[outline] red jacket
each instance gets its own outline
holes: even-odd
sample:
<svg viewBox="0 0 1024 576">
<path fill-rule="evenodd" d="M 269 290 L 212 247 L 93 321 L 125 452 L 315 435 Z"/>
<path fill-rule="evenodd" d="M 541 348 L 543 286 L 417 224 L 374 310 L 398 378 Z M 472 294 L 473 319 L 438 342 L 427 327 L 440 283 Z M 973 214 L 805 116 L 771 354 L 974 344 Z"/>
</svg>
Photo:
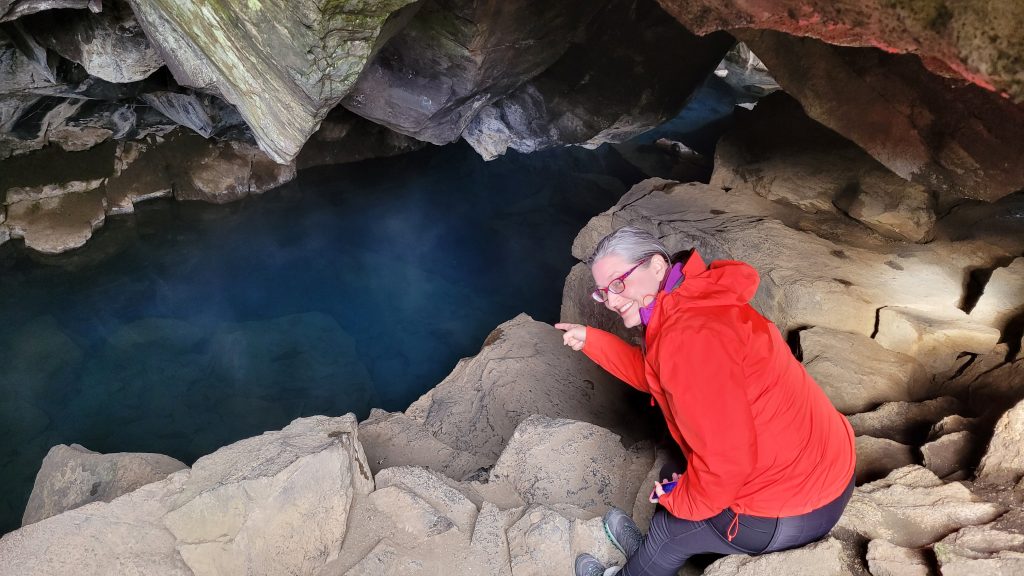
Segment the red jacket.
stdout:
<svg viewBox="0 0 1024 576">
<path fill-rule="evenodd" d="M 854 435 L 851 427 L 792 354 L 777 328 L 749 305 L 759 283 L 757 272 L 744 262 L 718 261 L 707 268 L 695 251 L 684 268 L 685 280 L 674 291 L 658 293 L 646 332 L 646 354 L 609 333 L 588 326 L 583 352 L 602 367 L 639 390 L 652 394 L 662 411 L 670 431 L 689 463 L 675 490 L 659 500 L 672 515 L 689 520 L 704 520 L 729 507 L 735 512 L 771 518 L 803 514 L 831 502 L 843 492 L 853 476 L 855 465 Z"/>
</svg>

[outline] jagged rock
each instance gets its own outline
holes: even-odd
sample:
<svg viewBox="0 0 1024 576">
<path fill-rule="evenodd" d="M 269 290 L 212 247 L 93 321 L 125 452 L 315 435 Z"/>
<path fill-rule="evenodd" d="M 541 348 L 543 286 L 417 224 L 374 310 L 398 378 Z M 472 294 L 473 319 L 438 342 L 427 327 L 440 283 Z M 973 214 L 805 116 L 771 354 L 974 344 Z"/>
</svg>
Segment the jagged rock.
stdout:
<svg viewBox="0 0 1024 576">
<path fill-rule="evenodd" d="M 800 332 L 800 344 L 803 355 L 803 362 L 809 373 L 829 397 L 836 408 L 845 414 L 855 414 L 873 409 L 883 403 L 898 401 L 919 400 L 928 396 L 929 381 L 927 372 L 913 357 L 888 350 L 879 345 L 875 340 L 863 335 L 837 331 L 822 327 L 815 327 Z M 858 433 L 873 434 L 867 431 Z"/>
<path fill-rule="evenodd" d="M 1007 510 L 1002 505 L 981 501 L 960 483 L 944 484 L 935 474 L 920 466 L 908 466 L 893 471 L 886 478 L 860 486 L 855 491 L 833 534 L 842 539 L 845 532 L 866 540 L 882 539 L 899 546 L 910 548 L 926 546 L 963 527 L 990 522 Z"/>
<path fill-rule="evenodd" d="M 975 445 L 977 441 L 972 433 L 968 431 L 959 431 L 946 434 L 935 440 L 920 447 L 923 457 L 923 465 L 941 478 L 948 478 L 955 474 L 960 473 L 966 478 L 969 465 L 975 462 Z"/>
<path fill-rule="evenodd" d="M 37 575 L 66 574 L 68 566 L 75 566 L 75 574 L 98 575 L 130 573 L 183 575 L 315 573 L 337 554 L 345 537 L 350 502 L 372 490 L 373 480 L 358 442 L 356 419 L 349 415 L 335 418 L 319 416 L 296 420 L 282 430 L 243 440 L 197 460 L 192 469 L 180 470 L 162 481 L 151 483 L 108 503 L 96 502 L 21 528 L 0 538 L 0 565 L 21 567 L 24 572 Z"/>
<path fill-rule="evenodd" d="M 997 423 L 987 450 L 977 470 L 977 482 L 985 484 L 1006 485 L 1018 482 L 1024 475 L 1024 402 L 1020 402 L 1004 414 Z"/>
<path fill-rule="evenodd" d="M 423 468 L 406 466 L 383 469 L 376 477 L 377 490 L 390 487 L 403 488 L 421 499 L 447 518 L 457 528 L 467 542 L 472 534 L 477 515 L 477 506 L 444 478 Z"/>
<path fill-rule="evenodd" d="M 508 538 L 506 535 L 509 528 L 522 517 L 525 508 L 517 508 L 509 510 L 501 510 L 489 502 L 484 502 L 481 506 L 473 532 L 471 547 L 471 552 L 482 569 L 479 573 L 497 576 L 512 576 Z"/>
<path fill-rule="evenodd" d="M 936 219 L 934 198 L 924 186 L 908 182 L 887 172 L 877 170 L 862 175 L 856 190 L 841 194 L 836 199 L 836 206 L 845 213 L 885 236 L 915 242 L 929 241 Z"/>
<path fill-rule="evenodd" d="M 912 356 L 917 359 L 932 372 L 941 372 L 951 367 L 962 352 L 985 354 L 994 348 L 1001 336 L 998 330 L 972 321 L 967 314 L 955 309 L 929 311 L 908 306 L 890 306 L 881 309 L 878 314 L 877 342 L 886 348 Z"/>
<path fill-rule="evenodd" d="M 598 10 L 602 3 L 579 0 L 539 3 L 516 0 L 456 0 L 448 2 L 428 0 L 410 22 L 382 48 L 360 77 L 342 104 L 356 114 L 403 134 L 436 144 L 445 144 L 457 140 L 465 127 L 480 108 L 513 90 L 525 81 L 551 66 L 565 51 L 577 30 Z"/>
<path fill-rule="evenodd" d="M 532 414 L 590 422 L 606 428 L 633 442 L 638 424 L 634 411 L 628 407 L 631 389 L 617 381 L 586 358 L 562 345 L 560 331 L 522 314 L 498 327 L 488 337 L 481 351 L 475 357 L 461 360 L 446 379 L 411 405 L 406 414 L 424 425 L 437 439 L 455 449 L 472 453 L 495 461 L 519 424 Z"/>
<path fill-rule="evenodd" d="M 570 504 L 595 514 L 602 514 L 610 506 L 630 510 L 639 486 L 639 477 L 634 481 L 624 472 L 632 468 L 634 456 L 622 446 L 619 436 L 592 424 L 532 415 L 518 426 L 491 472 L 490 481 L 511 484 L 528 504 Z M 641 466 L 645 473 L 653 460 L 653 452 L 639 455 L 644 461 Z"/>
<path fill-rule="evenodd" d="M 933 197 L 925 188 L 898 177 L 854 144 L 809 118 L 796 101 L 786 94 L 778 93 L 761 100 L 752 112 L 737 116 L 738 127 L 725 134 L 716 146 L 716 168 L 710 182 L 710 186 L 730 189 L 745 185 L 767 199 L 794 205 L 808 212 L 835 212 L 839 210 L 887 237 L 914 242 L 928 240 L 936 220 Z"/>
<path fill-rule="evenodd" d="M 929 73 L 916 55 L 893 55 L 877 49 L 831 46 L 812 38 L 797 38 L 772 31 L 750 30 L 735 32 L 766 64 L 779 84 L 801 104 L 809 116 L 852 141 L 900 177 L 945 194 L 992 201 L 1019 190 L 1024 184 L 1024 166 L 1012 160 L 1024 155 L 1024 143 L 1014 136 L 1024 129 L 1024 109 L 996 93 Z M 962 121 L 966 114 L 973 119 L 967 125 Z"/>
<path fill-rule="evenodd" d="M 76 444 L 69 446 L 61 444 L 50 449 L 43 461 L 39 471 L 23 517 L 22 526 L 27 525 L 95 501 L 109 502 L 120 495 L 130 492 L 146 484 L 164 479 L 170 474 L 187 467 L 184 463 L 161 454 L 133 453 L 99 454 Z"/>
<path fill-rule="evenodd" d="M 959 432 L 970 431 L 976 424 L 977 418 L 968 418 L 955 414 L 946 417 L 935 423 L 930 430 L 928 436 L 928 440 L 932 441 L 936 440 L 945 435 Z"/>
<path fill-rule="evenodd" d="M 872 540 L 868 543 L 866 560 L 872 576 L 928 576 L 932 574 L 929 563 L 922 550 L 900 547 L 883 540 Z"/>
<path fill-rule="evenodd" d="M 871 412 L 855 414 L 847 418 L 856 434 L 885 438 L 906 444 L 920 444 L 927 436 L 933 425 L 947 417 L 962 411 L 965 407 L 953 397 L 941 397 L 921 402 L 892 402 L 883 404 Z"/>
<path fill-rule="evenodd" d="M 746 188 L 725 191 L 697 183 L 681 184 L 654 179 L 638 183 L 613 208 L 592 219 L 573 244 L 573 255 L 582 261 L 590 255 L 597 240 L 615 229 L 631 223 L 651 229 L 673 252 L 696 246 L 705 260 L 732 259 L 750 263 L 760 274 L 761 283 L 752 304 L 784 332 L 809 326 L 817 326 L 869 336 L 874 333 L 878 309 L 887 306 L 911 306 L 941 314 L 954 314 L 968 269 L 976 268 L 978 259 L 991 255 L 982 244 L 966 241 L 956 243 L 902 244 L 895 254 L 892 245 L 856 224 L 827 213 L 809 214 L 796 208 L 768 201 Z M 566 320 L 588 324 L 601 310 L 593 310 L 590 317 Z"/>
<path fill-rule="evenodd" d="M 411 0 L 392 0 L 352 5 L 323 4 L 308 0 L 284 4 L 263 2 L 219 4 L 217 8 L 184 0 L 129 0 L 140 24 L 179 84 L 220 95 L 236 107 L 252 130 L 262 150 L 274 161 L 284 164 L 291 161 L 325 116 L 349 90 L 371 55 L 385 22 L 392 13 L 408 4 Z"/>
<path fill-rule="evenodd" d="M 422 466 L 436 471 L 456 480 L 461 480 L 469 474 L 492 463 L 487 459 L 468 452 L 453 449 L 437 439 L 428 432 L 421 423 L 401 413 L 388 413 L 376 410 L 371 412 L 369 418 L 360 424 L 360 438 L 371 468 L 375 474 L 383 468 L 398 466 Z"/>
<path fill-rule="evenodd" d="M 103 4 L 103 10 L 98 13 L 82 11 L 47 11 L 22 20 L 39 41 L 55 52 L 67 59 L 81 64 L 89 74 L 113 83 L 127 83 L 143 80 L 163 65 L 163 60 L 147 39 L 130 8 L 124 0 L 106 0 Z"/>
<path fill-rule="evenodd" d="M 1007 513 L 994 522 L 981 526 L 968 526 L 952 534 L 935 544 L 934 549 L 942 576 L 1000 576 L 1023 573 L 1024 569 L 1024 511 L 1017 509 Z"/>
<path fill-rule="evenodd" d="M 992 274 L 979 300 L 969 314 L 972 319 L 1004 331 L 1010 321 L 1019 318 L 1024 311 L 1024 258 L 1016 258 L 1009 266 L 997 268 Z"/>
<path fill-rule="evenodd" d="M 783 574 L 794 576 L 850 576 L 861 573 L 857 568 L 862 561 L 845 548 L 839 540 L 829 537 L 823 540 L 795 549 L 756 556 L 750 556 L 739 554 L 726 556 L 712 564 L 703 572 L 704 576 L 765 576 Z"/>
<path fill-rule="evenodd" d="M 695 33 L 704 34 L 712 31 L 742 28 L 758 28 L 776 30 L 799 36 L 810 36 L 836 45 L 882 47 L 890 52 L 919 54 L 924 62 L 940 76 L 959 75 L 982 86 L 999 92 L 1006 91 L 1018 102 L 1024 99 L 1024 83 L 1016 73 L 1015 61 L 1020 57 L 1021 33 L 1024 16 L 1015 3 L 963 4 L 894 4 L 878 0 L 866 2 L 855 0 L 807 3 L 801 0 L 762 0 L 735 5 L 725 5 L 710 1 L 658 0 L 661 5 Z"/>
<path fill-rule="evenodd" d="M 415 539 L 426 539 L 448 531 L 454 528 L 453 522 L 428 503 L 410 491 L 394 486 L 376 489 L 369 497 L 370 501 L 380 510 L 389 516 L 394 525 L 413 534 Z"/>
<path fill-rule="evenodd" d="M 573 43 L 560 59 L 539 75 L 496 102 L 483 107 L 461 135 L 485 159 L 493 159 L 511 148 L 521 152 L 531 152 L 564 144 L 581 144 L 592 148 L 606 142 L 622 142 L 660 124 L 676 115 L 689 97 L 722 58 L 734 40 L 723 33 L 702 38 L 693 35 L 654 3 L 638 3 L 632 0 L 615 0 L 604 3 L 581 34 L 582 39 Z M 673 75 L 663 75 L 657 71 L 673 68 Z"/>
<path fill-rule="evenodd" d="M 569 571 L 576 556 L 585 552 L 595 556 L 607 566 L 624 563 L 624 558 L 612 545 L 604 533 L 602 519 L 566 504 L 546 506 L 537 504 L 528 508 L 522 516 L 507 532 L 510 552 L 511 570 L 515 576 L 546 576 L 555 572 Z"/>
<path fill-rule="evenodd" d="M 0 0 L 0 23 L 16 19 L 26 15 L 46 10 L 67 8 L 72 9 L 78 9 L 87 8 L 94 13 L 100 12 L 102 8 L 101 0 Z"/>
<path fill-rule="evenodd" d="M 857 459 L 855 474 L 857 484 L 873 481 L 884 477 L 894 470 L 917 463 L 917 458 L 914 450 L 911 446 L 887 439 L 860 435 L 855 438 Z"/>
</svg>

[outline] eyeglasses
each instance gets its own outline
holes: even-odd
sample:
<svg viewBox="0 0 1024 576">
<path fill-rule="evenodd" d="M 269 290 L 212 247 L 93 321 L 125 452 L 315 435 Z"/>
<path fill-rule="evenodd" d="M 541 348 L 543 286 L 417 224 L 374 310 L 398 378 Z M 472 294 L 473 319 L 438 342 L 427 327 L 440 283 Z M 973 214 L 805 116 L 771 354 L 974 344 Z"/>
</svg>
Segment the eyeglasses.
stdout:
<svg viewBox="0 0 1024 576">
<path fill-rule="evenodd" d="M 607 288 L 598 288 L 593 291 L 591 295 L 595 301 L 603 303 L 607 301 L 609 292 L 615 294 L 619 294 L 623 292 L 625 288 L 625 279 L 639 267 L 651 259 L 646 257 L 622 275 L 612 280 L 609 284 Z"/>
</svg>

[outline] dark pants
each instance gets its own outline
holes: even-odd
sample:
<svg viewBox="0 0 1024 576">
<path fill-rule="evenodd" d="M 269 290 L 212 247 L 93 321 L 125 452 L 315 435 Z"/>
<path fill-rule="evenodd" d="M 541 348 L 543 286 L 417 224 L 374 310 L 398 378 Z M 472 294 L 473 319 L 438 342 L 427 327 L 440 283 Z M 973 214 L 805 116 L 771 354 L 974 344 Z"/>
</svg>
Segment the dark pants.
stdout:
<svg viewBox="0 0 1024 576">
<path fill-rule="evenodd" d="M 674 576 L 692 555 L 706 553 L 731 554 L 757 554 L 784 550 L 808 544 L 825 536 L 838 521 L 855 488 L 852 478 L 845 491 L 830 503 L 802 515 L 778 518 L 766 518 L 741 514 L 738 521 L 740 528 L 731 542 L 727 539 L 728 528 L 736 515 L 729 508 L 709 519 L 698 521 L 685 520 L 674 517 L 660 506 L 652 519 L 649 532 L 638 551 L 629 558 L 620 576 Z"/>
</svg>

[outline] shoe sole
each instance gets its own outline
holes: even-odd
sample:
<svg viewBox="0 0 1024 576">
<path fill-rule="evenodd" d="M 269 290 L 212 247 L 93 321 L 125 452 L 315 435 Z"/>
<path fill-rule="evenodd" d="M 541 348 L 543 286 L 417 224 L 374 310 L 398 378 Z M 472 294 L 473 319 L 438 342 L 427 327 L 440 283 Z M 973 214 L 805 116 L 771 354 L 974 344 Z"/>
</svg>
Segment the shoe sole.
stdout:
<svg viewBox="0 0 1024 576">
<path fill-rule="evenodd" d="M 602 522 L 603 527 L 606 535 L 610 542 L 626 557 L 626 552 L 623 547 L 619 544 L 612 534 L 606 522 Z"/>
</svg>

